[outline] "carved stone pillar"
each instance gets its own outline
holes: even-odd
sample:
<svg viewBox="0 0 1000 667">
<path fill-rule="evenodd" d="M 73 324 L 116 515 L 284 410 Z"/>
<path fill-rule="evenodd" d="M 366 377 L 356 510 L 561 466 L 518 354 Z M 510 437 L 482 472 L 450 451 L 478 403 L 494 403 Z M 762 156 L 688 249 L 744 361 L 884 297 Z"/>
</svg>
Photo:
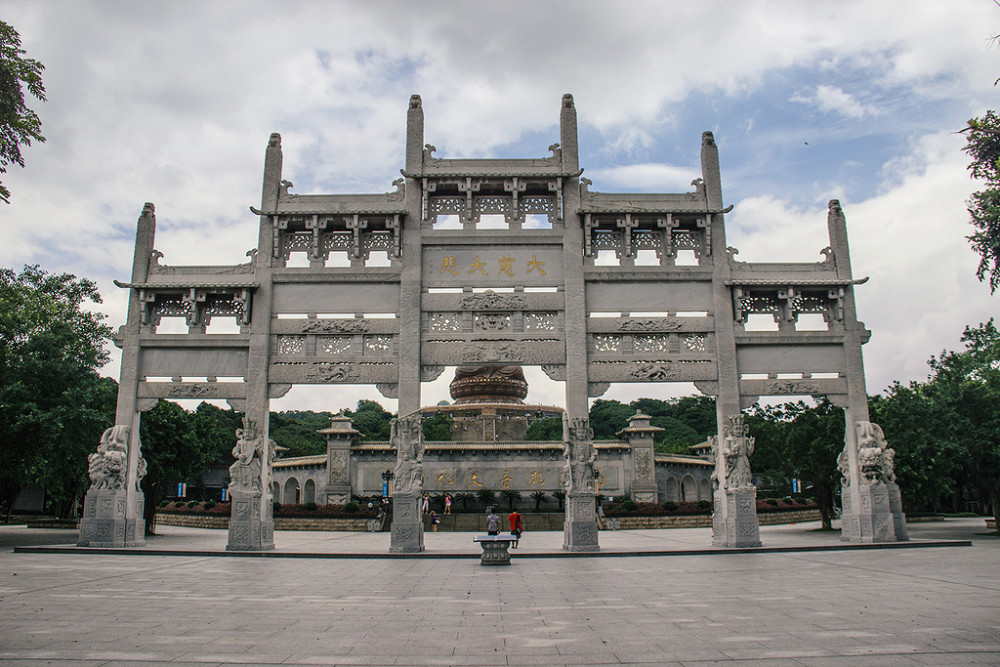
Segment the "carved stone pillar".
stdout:
<svg viewBox="0 0 1000 667">
<path fill-rule="evenodd" d="M 637 412 L 629 421 L 629 426 L 618 433 L 629 444 L 632 464 L 631 496 L 635 502 L 646 503 L 657 503 L 657 487 L 655 473 L 654 450 L 654 439 L 656 434 L 664 430 L 650 425 L 650 416 Z"/>
<path fill-rule="evenodd" d="M 566 510 L 564 522 L 564 550 L 575 552 L 592 552 L 599 551 L 594 462 L 597 454 L 593 444 L 593 430 L 589 426 L 589 420 L 585 418 L 574 418 L 570 420 L 564 413 L 564 459 L 563 482 L 566 493 Z"/>
<path fill-rule="evenodd" d="M 129 459 L 130 429 L 127 425 L 118 425 L 106 430 L 103 434 L 97 452 L 89 456 L 89 473 L 92 484 L 86 495 L 83 516 L 80 523 L 80 533 L 77 544 L 83 546 L 110 548 L 140 546 L 144 544 L 145 523 L 143 517 L 144 504 L 142 493 L 138 491 L 139 482 L 144 475 L 146 465 L 140 454 L 132 501 L 135 505 L 132 512 L 128 511 L 130 498 L 126 473 Z"/>
<path fill-rule="evenodd" d="M 753 484 L 749 461 L 754 448 L 754 438 L 747 436 L 747 429 L 740 414 L 730 416 L 721 436 L 715 436 L 712 441 L 712 448 L 717 470 L 713 473 L 714 497 L 713 528 L 713 545 L 727 547 L 752 547 L 761 546 L 758 517 L 756 511 L 756 489 Z"/>
<path fill-rule="evenodd" d="M 266 473 L 273 455 L 273 442 L 265 443 L 265 433 L 259 428 L 255 419 L 249 416 L 243 416 L 243 428 L 236 430 L 237 443 L 232 452 L 236 460 L 230 468 L 230 487 L 231 511 L 227 551 L 253 551 L 273 549 L 273 521 L 269 495 L 266 491 L 269 477 Z"/>
<path fill-rule="evenodd" d="M 856 421 L 856 439 L 847 439 L 847 443 L 837 462 L 842 475 L 843 491 L 842 495 L 843 511 L 841 523 L 842 541 L 870 543 L 904 541 L 908 539 L 905 524 L 905 516 L 902 511 L 899 487 L 895 482 L 893 461 L 894 451 L 888 447 L 882 429 L 876 424 L 866 421 Z M 853 444 L 856 448 L 855 453 L 848 450 Z M 851 459 L 857 461 L 856 465 L 850 465 Z"/>
<path fill-rule="evenodd" d="M 322 492 L 326 504 L 345 504 L 350 501 L 352 494 L 352 486 L 351 447 L 361 433 L 353 428 L 352 421 L 341 413 L 333 416 L 330 428 L 317 431 L 327 437 L 326 487 Z"/>
<path fill-rule="evenodd" d="M 423 453 L 424 447 L 421 428 L 420 412 L 391 421 L 391 442 L 397 452 L 397 459 L 394 475 L 395 486 L 392 497 L 393 515 L 391 529 L 390 553 L 415 553 L 424 551 L 424 534 L 420 503 L 423 492 Z"/>
</svg>

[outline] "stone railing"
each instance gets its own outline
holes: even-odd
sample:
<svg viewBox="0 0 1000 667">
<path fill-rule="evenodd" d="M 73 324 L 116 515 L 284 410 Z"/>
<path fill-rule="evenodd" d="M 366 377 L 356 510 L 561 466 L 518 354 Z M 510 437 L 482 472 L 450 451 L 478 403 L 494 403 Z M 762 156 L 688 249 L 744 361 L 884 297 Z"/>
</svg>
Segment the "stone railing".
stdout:
<svg viewBox="0 0 1000 667">
<path fill-rule="evenodd" d="M 274 524 L 275 530 L 324 531 L 342 531 L 369 532 L 373 530 L 374 519 L 364 518 L 334 517 L 279 517 L 274 517 Z M 229 516 L 193 515 L 187 514 L 161 513 L 157 512 L 157 523 L 161 525 L 179 526 L 216 529 L 227 529 L 229 524 Z"/>
</svg>

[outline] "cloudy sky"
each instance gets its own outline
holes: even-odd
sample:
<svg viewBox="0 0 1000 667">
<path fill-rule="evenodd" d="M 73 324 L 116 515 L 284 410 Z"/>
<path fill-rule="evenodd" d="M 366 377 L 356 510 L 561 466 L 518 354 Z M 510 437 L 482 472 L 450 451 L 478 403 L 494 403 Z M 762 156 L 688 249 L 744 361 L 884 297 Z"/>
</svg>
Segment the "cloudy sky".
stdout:
<svg viewBox="0 0 1000 667">
<path fill-rule="evenodd" d="M 259 201 L 264 148 L 271 131 L 283 134 L 284 174 L 299 192 L 388 192 L 403 163 L 405 113 L 410 93 L 421 94 L 426 116 L 425 140 L 438 146 L 438 157 L 542 157 L 557 139 L 560 95 L 574 94 L 580 122 L 580 163 L 598 191 L 683 192 L 699 173 L 700 132 L 712 130 L 720 149 L 729 241 L 743 261 L 817 261 L 828 242 L 825 224 L 827 200 L 839 197 L 847 214 L 854 272 L 871 280 L 858 289 L 858 314 L 874 335 L 864 350 L 869 393 L 882 392 L 891 382 L 926 378 L 928 357 L 958 346 L 962 329 L 1000 313 L 1000 299 L 974 277 L 978 259 L 968 247 L 965 201 L 977 185 L 967 175 L 961 130 L 969 118 L 999 104 L 1000 48 L 989 39 L 1000 31 L 1000 8 L 990 0 L 885 0 L 857 2 L 502 2 L 165 2 L 5 0 L 0 17 L 18 28 L 26 51 L 44 64 L 48 102 L 35 104 L 48 142 L 25 150 L 27 169 L 12 168 L 2 179 L 14 193 L 11 206 L 0 205 L 0 265 L 17 268 L 29 263 L 96 279 L 106 300 L 101 307 L 114 327 L 124 321 L 126 297 L 111 281 L 129 277 L 136 220 L 145 201 L 157 204 L 158 247 L 168 265 L 239 263 L 256 243 L 257 219 L 247 208 Z M 361 394 L 395 405 L 372 391 L 296 387 L 274 409 L 353 407 Z M 536 381 L 529 401 L 561 403 L 559 387 Z M 622 385 L 605 396 L 625 400 L 654 393 L 650 385 Z M 424 393 L 425 403 L 446 398 L 446 377 Z M 116 377 L 118 356 L 105 372 Z"/>
</svg>

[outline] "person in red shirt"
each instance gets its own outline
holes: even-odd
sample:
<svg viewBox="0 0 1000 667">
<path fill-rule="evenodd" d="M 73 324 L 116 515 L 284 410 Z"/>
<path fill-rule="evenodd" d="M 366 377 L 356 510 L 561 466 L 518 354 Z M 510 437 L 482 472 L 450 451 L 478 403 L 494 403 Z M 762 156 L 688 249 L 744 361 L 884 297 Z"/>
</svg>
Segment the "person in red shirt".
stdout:
<svg viewBox="0 0 1000 667">
<path fill-rule="evenodd" d="M 515 539 L 512 548 L 518 548 L 519 539 L 524 529 L 522 518 L 515 510 L 509 514 L 508 518 L 510 526 L 510 531 Z"/>
</svg>

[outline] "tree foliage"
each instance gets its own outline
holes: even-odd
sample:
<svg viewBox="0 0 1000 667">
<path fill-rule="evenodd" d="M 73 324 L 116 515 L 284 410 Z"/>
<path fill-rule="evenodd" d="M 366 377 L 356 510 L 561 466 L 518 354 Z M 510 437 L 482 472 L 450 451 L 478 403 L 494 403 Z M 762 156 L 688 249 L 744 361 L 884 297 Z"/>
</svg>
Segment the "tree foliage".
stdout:
<svg viewBox="0 0 1000 667">
<path fill-rule="evenodd" d="M 983 181 L 985 188 L 972 194 L 967 207 L 976 231 L 968 237 L 972 247 L 981 258 L 976 274 L 980 281 L 988 280 L 992 294 L 1000 284 L 1000 117 L 994 110 L 989 110 L 981 117 L 970 119 L 965 130 L 967 143 L 963 150 L 972 158 L 969 167 L 972 177 Z"/>
<path fill-rule="evenodd" d="M 24 167 L 24 161 L 21 151 L 21 145 L 30 145 L 32 141 L 45 142 L 41 132 L 41 123 L 36 113 L 27 106 L 24 91 L 41 101 L 45 101 L 45 91 L 41 76 L 44 66 L 36 60 L 24 57 L 26 52 L 21 48 L 20 36 L 14 28 L 0 20 L 0 173 L 6 173 L 7 165 L 14 164 Z M 0 182 L 0 200 L 9 204 L 10 191 Z"/>
<path fill-rule="evenodd" d="M 0 269 L 0 431 L 5 435 L 0 441 L 0 482 L 8 509 L 22 484 L 51 482 L 55 499 L 64 500 L 79 485 L 86 466 L 86 452 L 96 450 L 102 430 L 113 424 L 113 417 L 108 420 L 108 388 L 95 372 L 108 358 L 104 346 L 110 334 L 101 314 L 87 310 L 87 305 L 102 302 L 94 282 L 68 274 L 50 275 L 36 266 L 26 266 L 20 274 L 8 269 Z"/>
</svg>

